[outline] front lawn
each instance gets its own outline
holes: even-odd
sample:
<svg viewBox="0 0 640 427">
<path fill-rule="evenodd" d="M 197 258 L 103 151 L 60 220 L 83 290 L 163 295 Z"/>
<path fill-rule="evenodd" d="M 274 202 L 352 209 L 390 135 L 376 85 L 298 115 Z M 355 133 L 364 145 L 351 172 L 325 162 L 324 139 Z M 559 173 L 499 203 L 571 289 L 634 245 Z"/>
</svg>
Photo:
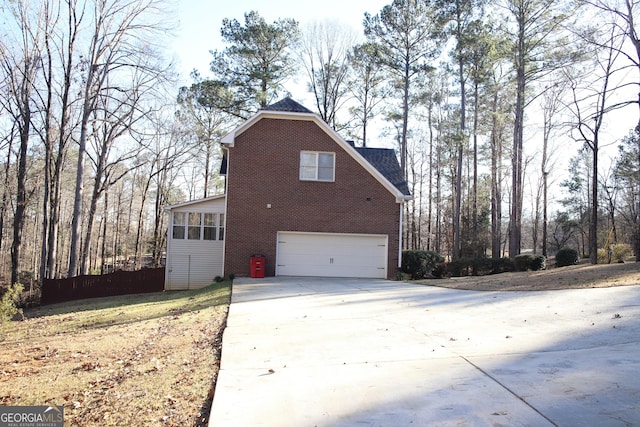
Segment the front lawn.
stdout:
<svg viewBox="0 0 640 427">
<path fill-rule="evenodd" d="M 198 290 L 132 295 L 76 301 L 27 310 L 25 320 L 5 323 L 0 334 L 0 405 L 64 405 L 66 426 L 131 426 L 154 425 L 179 426 L 207 425 L 219 363 L 222 333 L 225 325 L 230 299 L 230 282 L 223 282 Z"/>
</svg>

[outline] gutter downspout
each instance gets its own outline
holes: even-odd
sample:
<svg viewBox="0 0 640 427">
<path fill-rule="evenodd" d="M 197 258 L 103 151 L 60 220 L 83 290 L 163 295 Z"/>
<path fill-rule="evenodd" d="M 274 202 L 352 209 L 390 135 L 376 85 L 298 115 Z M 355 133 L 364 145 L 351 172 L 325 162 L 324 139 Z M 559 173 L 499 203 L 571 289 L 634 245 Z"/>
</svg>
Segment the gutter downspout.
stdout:
<svg viewBox="0 0 640 427">
<path fill-rule="evenodd" d="M 225 188 L 224 195 L 225 193 L 224 212 L 224 238 L 223 242 L 222 265 L 222 277 L 225 277 L 226 254 L 227 230 L 227 221 L 228 217 L 227 213 L 228 197 L 228 183 L 230 163 L 229 160 L 230 155 L 229 148 L 224 146 L 222 143 L 221 146 L 222 150 L 226 152 L 227 164 L 225 179 Z"/>
<path fill-rule="evenodd" d="M 399 204 L 399 208 L 400 212 L 399 219 L 400 217 L 399 226 L 399 230 L 398 237 L 399 235 L 398 244 L 398 273 L 402 272 L 401 271 L 402 259 L 403 236 L 403 223 L 404 201 Z"/>
</svg>

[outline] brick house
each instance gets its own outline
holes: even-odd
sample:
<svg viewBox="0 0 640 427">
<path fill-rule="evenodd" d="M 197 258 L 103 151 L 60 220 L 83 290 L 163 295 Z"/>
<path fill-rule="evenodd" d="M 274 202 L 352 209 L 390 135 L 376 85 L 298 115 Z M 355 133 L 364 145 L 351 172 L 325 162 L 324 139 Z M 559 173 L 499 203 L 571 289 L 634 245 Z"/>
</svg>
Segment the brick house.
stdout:
<svg viewBox="0 0 640 427">
<path fill-rule="evenodd" d="M 224 157 L 221 173 L 226 176 L 223 271 L 224 275 L 248 276 L 250 272 L 250 257 L 257 254 L 265 256 L 265 275 L 393 278 L 397 274 L 400 258 L 402 211 L 404 202 L 411 197 L 393 149 L 357 148 L 342 138 L 317 115 L 288 97 L 263 109 L 221 139 Z M 168 271 L 171 265 L 169 250 L 167 256 Z"/>
</svg>

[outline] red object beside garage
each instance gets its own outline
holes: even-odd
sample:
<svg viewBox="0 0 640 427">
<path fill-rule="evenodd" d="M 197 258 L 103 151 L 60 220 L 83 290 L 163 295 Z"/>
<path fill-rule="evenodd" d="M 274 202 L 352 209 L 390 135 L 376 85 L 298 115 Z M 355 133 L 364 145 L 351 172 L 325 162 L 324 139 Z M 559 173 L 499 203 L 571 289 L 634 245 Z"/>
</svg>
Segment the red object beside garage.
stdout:
<svg viewBox="0 0 640 427">
<path fill-rule="evenodd" d="M 253 255 L 250 259 L 250 278 L 265 278 L 264 266 L 265 268 L 265 257 L 261 255 Z"/>
</svg>

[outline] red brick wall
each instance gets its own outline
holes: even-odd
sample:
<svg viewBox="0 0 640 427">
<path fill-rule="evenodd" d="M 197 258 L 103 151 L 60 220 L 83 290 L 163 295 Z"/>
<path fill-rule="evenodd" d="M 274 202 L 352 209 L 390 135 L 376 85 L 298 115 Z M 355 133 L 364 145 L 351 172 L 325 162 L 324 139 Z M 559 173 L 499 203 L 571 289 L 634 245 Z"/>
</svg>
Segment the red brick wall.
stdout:
<svg viewBox="0 0 640 427">
<path fill-rule="evenodd" d="M 392 194 L 386 189 L 316 124 L 310 121 L 263 118 L 237 137 L 234 146 L 229 149 L 228 160 L 227 224 L 226 233 L 225 274 L 233 273 L 238 276 L 249 276 L 249 259 L 252 254 L 262 254 L 266 256 L 265 272 L 268 277 L 275 274 L 277 231 L 292 231 L 383 234 L 389 235 L 388 277 L 393 278 L 397 271 L 399 205 Z M 301 150 L 336 152 L 334 182 L 299 181 L 299 158 Z"/>
</svg>

